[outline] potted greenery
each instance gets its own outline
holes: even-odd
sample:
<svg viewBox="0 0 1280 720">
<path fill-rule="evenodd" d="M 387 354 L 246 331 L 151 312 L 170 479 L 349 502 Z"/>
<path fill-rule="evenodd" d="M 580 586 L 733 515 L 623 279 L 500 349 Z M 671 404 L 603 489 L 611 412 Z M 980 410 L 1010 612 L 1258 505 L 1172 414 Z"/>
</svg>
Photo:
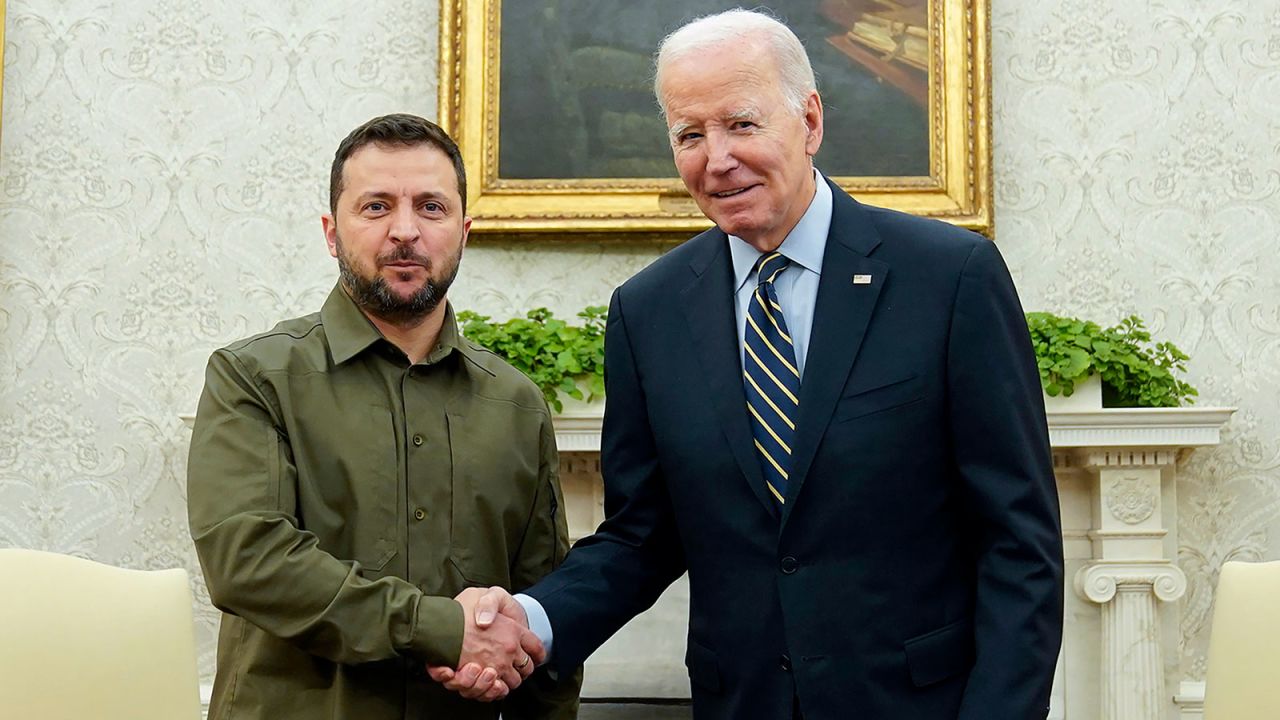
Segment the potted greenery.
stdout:
<svg viewBox="0 0 1280 720">
<path fill-rule="evenodd" d="M 1134 315 L 1123 319 L 1118 325 L 1104 328 L 1093 322 L 1034 311 L 1026 316 L 1045 394 L 1050 404 L 1090 392 L 1098 392 L 1101 398 L 1075 405 L 1072 409 L 1095 407 L 1173 407 L 1192 403 L 1198 392 L 1177 376 L 1185 372 L 1188 356 L 1170 342 L 1153 342 L 1142 321 Z M 464 335 L 499 355 L 530 377 L 541 389 L 548 403 L 557 413 L 564 412 L 565 404 L 598 403 L 603 397 L 605 307 L 594 306 L 577 313 L 583 324 L 571 325 L 544 308 L 529 310 L 525 317 L 498 322 L 469 311 L 459 313 L 458 319 Z"/>
<path fill-rule="evenodd" d="M 551 311 L 541 308 L 528 311 L 525 318 L 514 318 L 501 323 L 493 322 L 490 317 L 467 311 L 458 314 L 458 321 L 464 335 L 502 357 L 533 380 L 555 412 L 564 412 L 566 398 L 585 403 L 602 400 L 604 391 L 604 331 L 607 307 L 591 306 L 578 313 L 583 325 L 575 326 L 554 317 Z"/>
<path fill-rule="evenodd" d="M 1177 374 L 1185 372 L 1188 356 L 1170 342 L 1153 342 L 1138 316 L 1128 316 L 1115 326 L 1104 328 L 1093 322 L 1034 311 L 1026 315 L 1044 391 L 1049 398 L 1072 397 L 1079 385 L 1095 377 L 1100 380 L 1102 407 L 1173 407 L 1194 402 L 1192 398 L 1198 395 L 1196 389 L 1180 379 Z"/>
</svg>

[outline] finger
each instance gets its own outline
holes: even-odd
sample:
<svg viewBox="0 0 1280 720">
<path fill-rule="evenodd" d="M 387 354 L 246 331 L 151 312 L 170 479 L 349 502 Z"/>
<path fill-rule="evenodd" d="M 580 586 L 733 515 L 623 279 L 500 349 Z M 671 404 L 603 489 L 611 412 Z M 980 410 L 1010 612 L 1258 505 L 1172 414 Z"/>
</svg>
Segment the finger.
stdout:
<svg viewBox="0 0 1280 720">
<path fill-rule="evenodd" d="M 447 689 L 455 692 L 464 693 L 470 690 L 474 687 L 482 673 L 481 667 L 475 663 L 469 663 L 457 671 L 453 680 L 446 682 L 445 686 Z"/>
<path fill-rule="evenodd" d="M 484 702 L 493 702 L 504 698 L 509 694 L 510 690 L 501 680 L 497 680 L 486 694 L 478 699 Z"/>
<path fill-rule="evenodd" d="M 529 625 L 527 615 L 522 604 L 514 598 L 512 594 L 500 586 L 493 586 L 489 588 L 488 594 L 497 594 L 499 601 L 498 612 L 505 615 L 515 621 L 526 627 Z"/>
<path fill-rule="evenodd" d="M 445 666 L 427 666 L 427 673 L 432 680 L 438 683 L 446 683 L 453 679 L 455 674 L 452 669 Z"/>
<path fill-rule="evenodd" d="M 523 659 L 523 662 L 517 662 L 514 668 L 520 675 L 522 679 L 526 679 L 533 673 L 536 668 L 536 665 L 531 656 L 526 655 Z"/>
<path fill-rule="evenodd" d="M 506 600 L 510 598 L 504 589 L 495 586 L 489 589 L 477 602 L 475 608 L 475 624 L 480 627 L 487 627 L 491 625 L 504 606 Z"/>
<path fill-rule="evenodd" d="M 523 679 L 522 675 L 509 664 L 500 672 L 500 680 L 505 683 L 509 689 L 513 690 L 519 687 Z"/>
<path fill-rule="evenodd" d="M 521 632 L 520 637 L 520 644 L 525 653 L 531 658 L 531 665 L 540 665 L 546 661 L 546 651 L 541 641 L 536 634 L 531 631 L 526 629 Z"/>
<path fill-rule="evenodd" d="M 486 667 L 479 675 L 474 685 L 461 693 L 464 698 L 476 700 L 482 700 L 498 680 L 498 673 L 495 669 Z"/>
</svg>

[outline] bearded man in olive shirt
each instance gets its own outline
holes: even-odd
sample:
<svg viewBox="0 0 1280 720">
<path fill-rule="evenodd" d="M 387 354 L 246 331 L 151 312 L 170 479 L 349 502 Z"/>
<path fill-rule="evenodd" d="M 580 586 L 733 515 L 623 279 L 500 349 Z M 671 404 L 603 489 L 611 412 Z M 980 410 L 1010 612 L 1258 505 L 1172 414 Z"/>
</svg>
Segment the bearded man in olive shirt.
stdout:
<svg viewBox="0 0 1280 720">
<path fill-rule="evenodd" d="M 324 231 L 341 276 L 319 313 L 282 322 L 270 331 L 215 351 L 209 362 L 188 461 L 190 526 L 213 603 L 223 611 L 210 720 L 318 718 L 373 720 L 409 718 L 575 718 L 580 675 L 556 680 L 534 668 L 545 656 L 536 636 L 504 618 L 481 630 L 472 619 L 479 586 L 527 587 L 559 564 L 568 547 L 552 425 L 546 403 L 532 382 L 491 353 L 460 336 L 446 293 L 457 272 L 471 223 L 465 212 L 465 173 L 457 146 L 438 126 L 412 115 L 375 117 L 348 135 L 335 154 Z M 470 658 L 488 669 L 480 680 L 518 688 L 497 706 L 464 700 L 434 684 L 425 674 L 426 664 L 456 666 Z"/>
</svg>

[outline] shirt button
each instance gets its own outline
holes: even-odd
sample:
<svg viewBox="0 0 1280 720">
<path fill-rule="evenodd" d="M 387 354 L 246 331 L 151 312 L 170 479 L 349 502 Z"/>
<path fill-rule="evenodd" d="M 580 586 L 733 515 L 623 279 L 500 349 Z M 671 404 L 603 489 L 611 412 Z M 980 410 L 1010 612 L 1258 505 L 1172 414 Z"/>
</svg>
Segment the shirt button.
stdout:
<svg viewBox="0 0 1280 720">
<path fill-rule="evenodd" d="M 419 508 L 414 511 L 414 516 L 417 520 L 421 521 L 425 519 L 426 515 L 426 510 Z"/>
<path fill-rule="evenodd" d="M 798 569 L 799 563 L 795 557 L 787 556 L 781 559 L 780 564 L 780 568 L 783 573 L 789 575 L 795 573 Z"/>
<path fill-rule="evenodd" d="M 421 446 L 424 442 L 423 436 L 419 434 L 415 434 L 412 438 L 412 441 L 415 446 Z"/>
</svg>

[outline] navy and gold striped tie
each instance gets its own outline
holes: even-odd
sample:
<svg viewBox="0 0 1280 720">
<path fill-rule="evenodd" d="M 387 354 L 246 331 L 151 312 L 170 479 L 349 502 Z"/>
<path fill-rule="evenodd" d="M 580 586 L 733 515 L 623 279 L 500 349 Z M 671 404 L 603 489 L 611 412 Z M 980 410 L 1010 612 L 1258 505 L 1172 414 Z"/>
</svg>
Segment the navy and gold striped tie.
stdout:
<svg viewBox="0 0 1280 720">
<path fill-rule="evenodd" d="M 800 379 L 792 339 L 786 325 L 774 286 L 774 280 L 791 262 L 780 253 L 772 252 L 761 256 L 756 265 L 758 284 L 748 308 L 744 342 L 744 379 L 750 423 L 765 480 L 770 493 L 780 505 L 785 503 L 791 462 L 792 442 L 797 414 Z"/>
</svg>

